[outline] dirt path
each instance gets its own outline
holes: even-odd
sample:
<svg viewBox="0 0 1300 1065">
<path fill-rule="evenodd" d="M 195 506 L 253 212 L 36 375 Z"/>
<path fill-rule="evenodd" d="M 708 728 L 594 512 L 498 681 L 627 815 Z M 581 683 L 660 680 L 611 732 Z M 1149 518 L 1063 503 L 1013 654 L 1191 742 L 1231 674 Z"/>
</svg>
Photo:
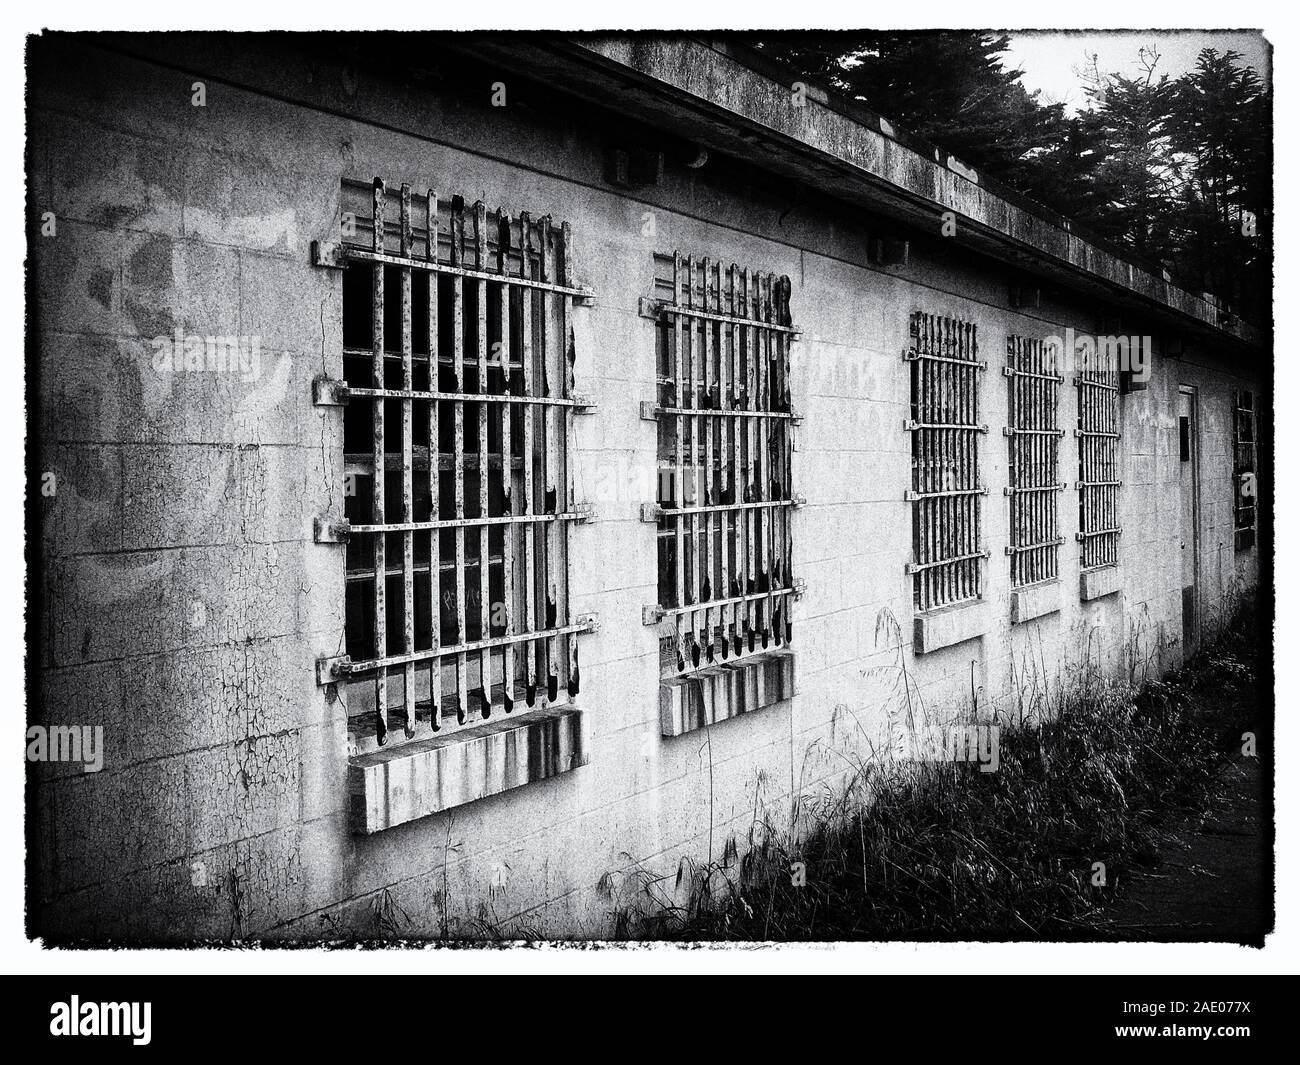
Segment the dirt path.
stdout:
<svg viewBox="0 0 1300 1065">
<path fill-rule="evenodd" d="M 1205 814 L 1166 825 L 1160 844 L 1161 862 L 1150 871 L 1131 874 L 1127 884 L 1118 884 L 1118 899 L 1096 926 L 1104 938 L 1119 940 L 1232 942 L 1262 946 L 1264 935 L 1273 925 L 1267 811 L 1260 759 L 1238 756 L 1220 769 L 1221 786 Z"/>
</svg>

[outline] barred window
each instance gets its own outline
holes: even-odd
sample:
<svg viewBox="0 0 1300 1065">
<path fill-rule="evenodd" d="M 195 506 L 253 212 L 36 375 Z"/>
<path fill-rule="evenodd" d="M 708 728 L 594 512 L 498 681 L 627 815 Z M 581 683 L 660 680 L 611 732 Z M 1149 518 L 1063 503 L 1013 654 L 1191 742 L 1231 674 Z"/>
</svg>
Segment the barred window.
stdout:
<svg viewBox="0 0 1300 1065">
<path fill-rule="evenodd" d="M 661 644 L 662 673 L 667 677 L 722 660 L 738 659 L 790 641 L 793 596 L 791 509 L 801 501 L 793 494 L 790 344 L 797 331 L 790 325 L 790 279 L 678 254 L 656 257 L 655 297 L 642 301 L 642 313 L 657 320 L 657 401 L 642 413 L 658 421 L 658 501 L 643 514 L 657 525 L 658 604 L 647 608 L 645 621 L 670 625 Z"/>
<path fill-rule="evenodd" d="M 386 742 L 395 723 L 407 739 L 445 732 L 570 699 L 579 687 L 578 636 L 592 620 L 569 615 L 566 525 L 590 515 L 573 500 L 573 471 L 568 449 L 574 414 L 590 406 L 574 392 L 570 304 L 589 295 L 572 281 L 570 225 L 466 205 L 460 197 L 442 203 L 434 190 L 414 198 L 423 227 L 414 226 L 410 186 L 396 194 L 377 179 L 372 188 L 344 186 L 345 218 L 356 217 L 356 238 L 316 249 L 321 265 L 343 266 L 343 383 L 319 382 L 326 401 L 344 402 L 345 522 L 326 524 L 325 538 L 346 539 L 345 657 L 328 661 L 323 680 L 346 680 L 350 735 L 360 751 Z"/>
<path fill-rule="evenodd" d="M 914 578 L 914 604 L 920 612 L 980 598 L 982 591 L 981 561 L 989 554 L 981 545 L 981 497 L 987 493 L 979 478 L 979 439 L 988 426 L 979 423 L 979 376 L 987 365 L 977 359 L 977 326 L 973 323 L 917 311 L 909 323 L 912 345 L 903 356 L 911 365 L 911 415 L 905 426 L 912 440 L 912 487 L 904 496 L 913 503 L 913 560 L 906 569 Z"/>
<path fill-rule="evenodd" d="M 1010 335 L 1007 348 L 1007 363 L 1009 424 L 1004 431 L 1008 438 L 1008 482 L 1010 542 L 1006 549 L 1010 559 L 1012 585 L 1018 587 L 1057 579 L 1059 572 L 1059 546 L 1064 540 L 1059 536 L 1058 505 L 1060 492 L 1059 447 L 1064 431 L 1058 426 L 1058 394 L 1063 379 L 1057 371 L 1058 349 L 1037 339 Z"/>
<path fill-rule="evenodd" d="M 1249 549 L 1256 542 L 1256 503 L 1257 495 L 1256 472 L 1256 426 L 1255 397 L 1251 391 L 1240 390 L 1235 392 L 1234 407 L 1234 483 L 1235 549 L 1239 551 Z"/>
<path fill-rule="evenodd" d="M 1117 564 L 1120 533 L 1118 499 L 1120 485 L 1118 461 L 1119 423 L 1119 372 L 1111 354 L 1099 347 L 1080 348 L 1080 373 L 1076 379 L 1078 403 L 1078 425 L 1075 432 L 1079 448 L 1079 530 L 1077 538 L 1081 544 L 1081 569 L 1086 570 Z"/>
</svg>

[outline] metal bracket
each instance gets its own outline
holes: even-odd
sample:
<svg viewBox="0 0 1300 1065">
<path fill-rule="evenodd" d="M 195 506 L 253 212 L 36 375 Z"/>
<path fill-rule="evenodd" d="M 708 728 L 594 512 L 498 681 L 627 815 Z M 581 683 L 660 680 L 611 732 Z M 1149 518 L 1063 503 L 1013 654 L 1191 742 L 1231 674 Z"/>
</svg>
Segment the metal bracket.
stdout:
<svg viewBox="0 0 1300 1065">
<path fill-rule="evenodd" d="M 330 544 L 343 544 L 348 542 L 350 534 L 350 522 L 329 516 L 316 516 L 313 520 L 313 534 L 315 543 Z"/>
<path fill-rule="evenodd" d="M 796 509 L 807 505 L 807 500 L 805 496 L 801 495 L 793 495 L 791 501 L 792 505 Z"/>
<path fill-rule="evenodd" d="M 578 414 L 591 414 L 596 408 L 595 400 L 584 394 L 574 394 L 569 397 L 572 402 L 572 410 Z"/>
<path fill-rule="evenodd" d="M 318 406 L 342 406 L 347 404 L 349 400 L 349 389 L 345 382 L 336 380 L 323 375 L 314 378 L 312 384 L 313 403 Z"/>
<path fill-rule="evenodd" d="M 1096 535 L 1082 532 L 1076 532 L 1075 537 L 1076 541 L 1082 543 L 1089 539 L 1091 535 Z M 1113 530 L 1107 530 L 1107 532 L 1114 532 L 1117 536 L 1122 534 L 1122 526 Z"/>
<path fill-rule="evenodd" d="M 575 505 L 573 511 L 583 516 L 577 520 L 581 523 L 589 523 L 596 520 L 596 508 L 593 503 L 584 501 Z"/>
<path fill-rule="evenodd" d="M 346 265 L 342 244 L 338 242 L 322 241 L 313 241 L 311 246 L 313 266 L 330 269 L 344 269 Z"/>
<path fill-rule="evenodd" d="M 641 401 L 639 406 L 641 419 L 647 421 L 653 422 L 658 420 L 656 409 L 657 404 L 653 401 Z"/>
<path fill-rule="evenodd" d="M 654 625 L 659 623 L 667 615 L 662 607 L 657 605 L 644 605 L 642 611 L 642 617 L 643 625 Z"/>
<path fill-rule="evenodd" d="M 638 298 L 638 314 L 642 317 L 657 321 L 659 318 L 665 301 L 651 297 L 643 297 Z"/>
<path fill-rule="evenodd" d="M 1038 430 L 1030 431 L 1008 426 L 1002 426 L 1002 434 L 1004 437 L 1013 438 L 1020 435 L 1033 435 L 1042 436 L 1051 435 L 1059 439 L 1065 437 L 1065 429 L 1049 430 Z"/>
<path fill-rule="evenodd" d="M 653 503 L 642 503 L 640 509 L 640 520 L 645 523 L 657 523 L 660 518 L 664 516 L 664 510 L 660 505 Z"/>
<path fill-rule="evenodd" d="M 571 298 L 573 305 L 577 306 L 588 307 L 594 306 L 595 300 L 595 292 L 582 286 L 573 286 L 576 287 L 583 287 L 584 291 L 579 294 L 573 294 Z"/>
<path fill-rule="evenodd" d="M 795 600 L 801 600 L 807 592 L 807 581 L 803 578 L 795 578 L 791 584 Z"/>
<path fill-rule="evenodd" d="M 930 498 L 945 498 L 944 493 L 934 493 L 905 489 L 903 498 L 905 502 L 915 502 Z M 987 485 L 982 484 L 973 489 L 953 493 L 949 498 L 954 497 L 958 494 L 965 495 L 977 495 L 986 496 L 990 493 Z M 1004 487 L 1004 494 L 1010 494 L 1009 490 Z"/>
<path fill-rule="evenodd" d="M 987 434 L 989 431 L 989 426 L 985 423 L 975 424 L 954 426 L 953 429 L 970 430 L 974 430 L 982 434 Z M 903 424 L 904 431 L 910 432 L 919 431 L 923 428 L 922 424 L 912 419 L 904 419 Z"/>
<path fill-rule="evenodd" d="M 318 686 L 323 686 L 343 680 L 346 680 L 350 673 L 350 658 L 346 655 L 341 656 L 323 657 L 318 658 L 316 662 L 316 673 Z"/>
<path fill-rule="evenodd" d="M 599 631 L 599 619 L 598 614 L 592 612 L 577 615 L 574 620 L 576 624 L 584 626 L 584 631 L 591 633 L 595 633 Z"/>
</svg>

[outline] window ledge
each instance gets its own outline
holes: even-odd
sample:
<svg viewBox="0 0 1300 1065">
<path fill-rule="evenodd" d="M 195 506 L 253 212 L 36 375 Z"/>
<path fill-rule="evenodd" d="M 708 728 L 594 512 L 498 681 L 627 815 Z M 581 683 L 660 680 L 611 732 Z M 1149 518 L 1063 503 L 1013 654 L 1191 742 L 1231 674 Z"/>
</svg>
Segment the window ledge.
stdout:
<svg viewBox="0 0 1300 1065">
<path fill-rule="evenodd" d="M 914 653 L 925 654 L 981 636 L 988 630 L 988 605 L 983 599 L 968 602 L 916 615 L 914 621 Z"/>
<path fill-rule="evenodd" d="M 663 682 L 660 688 L 661 734 L 667 737 L 682 735 L 746 713 L 755 712 L 794 696 L 794 652 L 786 649 L 774 649 L 735 662 L 715 664 Z"/>
<path fill-rule="evenodd" d="M 497 718 L 464 730 L 353 757 L 349 761 L 348 778 L 353 832 L 359 834 L 370 834 L 578 768 L 587 763 L 580 709 L 569 704 L 516 716 Z"/>
<path fill-rule="evenodd" d="M 1059 580 L 1052 580 L 1016 588 L 1012 591 L 1010 607 L 1010 617 L 1012 625 L 1022 623 L 1059 611 L 1061 606 L 1061 586 Z"/>
<path fill-rule="evenodd" d="M 1086 601 L 1101 598 L 1118 592 L 1122 584 L 1120 567 L 1116 564 L 1080 572 L 1079 598 Z"/>
</svg>

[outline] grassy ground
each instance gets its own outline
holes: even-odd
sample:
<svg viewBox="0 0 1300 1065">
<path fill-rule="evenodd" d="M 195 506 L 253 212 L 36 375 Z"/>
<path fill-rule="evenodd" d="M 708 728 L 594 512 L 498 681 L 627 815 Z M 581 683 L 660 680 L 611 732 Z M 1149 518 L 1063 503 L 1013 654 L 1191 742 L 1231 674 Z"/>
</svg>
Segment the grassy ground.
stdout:
<svg viewBox="0 0 1300 1065">
<path fill-rule="evenodd" d="M 1140 688 L 1094 685 L 1063 700 L 1051 724 L 1002 726 L 998 771 L 983 774 L 974 763 L 911 762 L 888 773 L 865 765 L 838 802 L 796 841 L 769 832 L 738 863 L 696 868 L 688 905 L 619 915 L 618 931 L 626 936 L 691 940 L 1105 939 L 1098 926 L 1117 885 L 1158 860 L 1162 826 L 1177 815 L 1204 809 L 1220 784 L 1219 771 L 1229 749 L 1240 752 L 1242 732 L 1258 714 L 1257 685 L 1268 676 L 1252 615 L 1240 614 L 1219 640 L 1177 673 Z M 875 798 L 869 805 L 849 799 L 865 790 Z M 791 873 L 802 862 L 804 880 Z"/>
</svg>

